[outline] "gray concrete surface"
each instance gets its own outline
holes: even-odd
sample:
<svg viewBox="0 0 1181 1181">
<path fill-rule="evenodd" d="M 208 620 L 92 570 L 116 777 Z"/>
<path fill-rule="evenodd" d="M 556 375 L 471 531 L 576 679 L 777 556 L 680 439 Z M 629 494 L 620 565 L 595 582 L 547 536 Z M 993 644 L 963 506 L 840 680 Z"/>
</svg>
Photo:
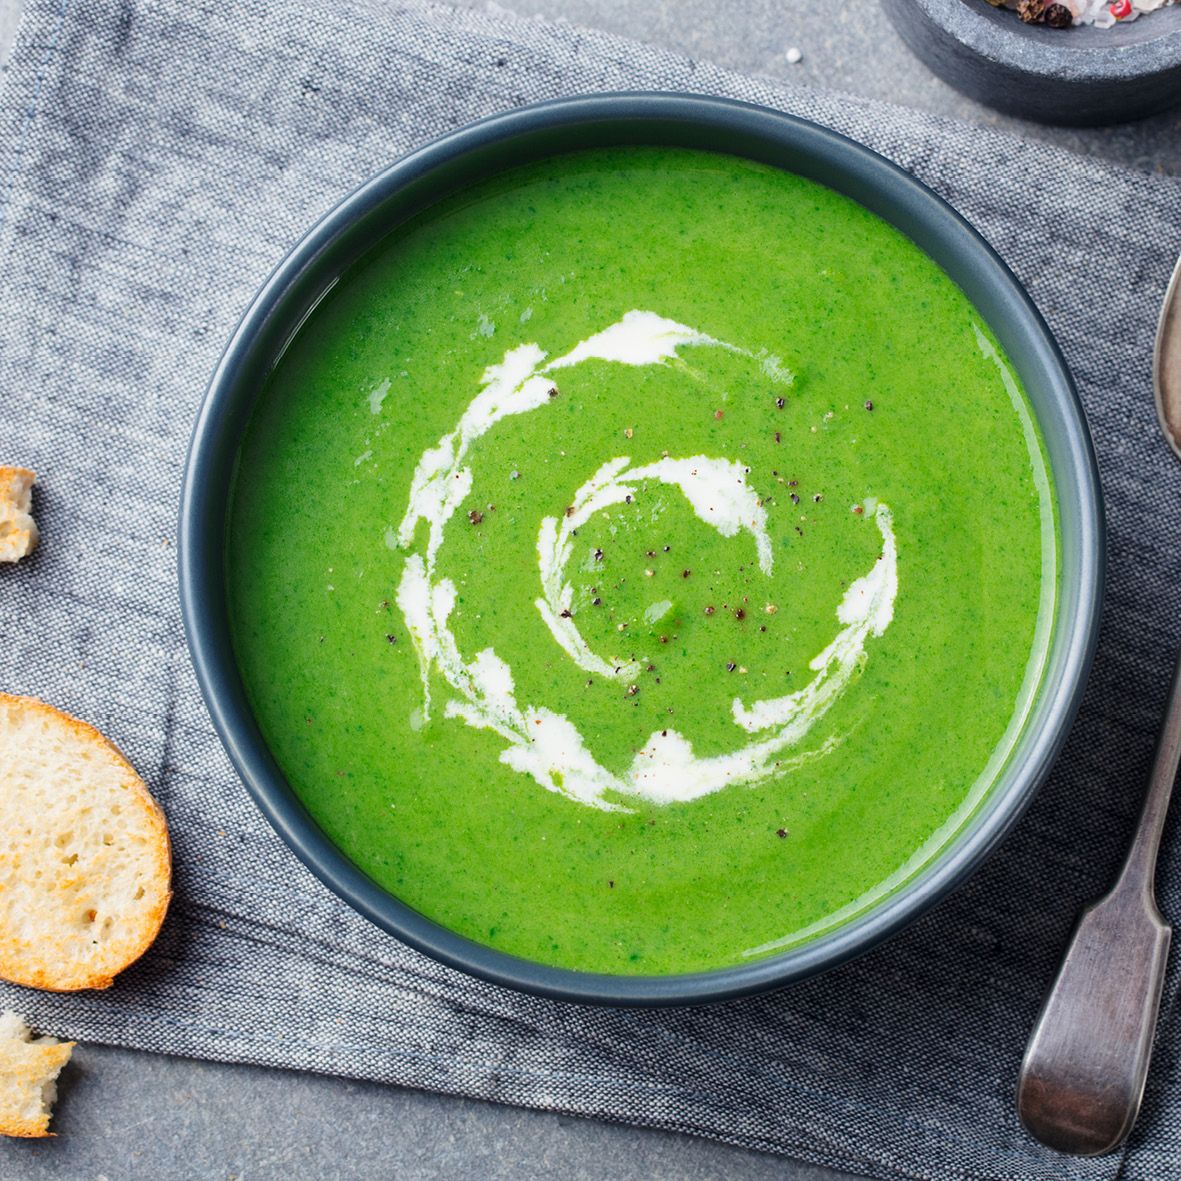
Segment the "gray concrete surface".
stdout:
<svg viewBox="0 0 1181 1181">
<path fill-rule="evenodd" d="M 260 1181 L 276 1178 L 352 1181 L 398 1177 L 401 1181 L 530 1179 L 650 1181 L 760 1181 L 842 1181 L 840 1174 L 685 1137 L 303 1074 L 203 1063 L 95 1046 L 80 1047 L 64 1078 L 54 1141 L 0 1144 L 0 1181 L 189 1181 Z M 544 0 L 500 0 L 517 12 L 561 18 L 630 36 L 738 69 L 876 97 L 1053 139 L 1069 148 L 1143 168 L 1181 174 L 1181 113 L 1100 131 L 1060 131 L 1027 125 L 989 113 L 933 78 L 908 56 L 875 4 L 867 0 Z M 0 62 L 6 58 L 23 0 L 0 0 Z M 794 66 L 785 55 L 792 45 L 804 55 Z"/>
<path fill-rule="evenodd" d="M 687 1137 L 305 1074 L 209 1064 L 96 1047 L 80 1047 L 63 1078 L 56 1140 L 0 1143 L 0 1177 L 5 1181 L 263 1181 L 278 1177 L 293 1181 L 556 1181 L 773 1181 L 837 1181 L 840 1175 Z"/>
</svg>

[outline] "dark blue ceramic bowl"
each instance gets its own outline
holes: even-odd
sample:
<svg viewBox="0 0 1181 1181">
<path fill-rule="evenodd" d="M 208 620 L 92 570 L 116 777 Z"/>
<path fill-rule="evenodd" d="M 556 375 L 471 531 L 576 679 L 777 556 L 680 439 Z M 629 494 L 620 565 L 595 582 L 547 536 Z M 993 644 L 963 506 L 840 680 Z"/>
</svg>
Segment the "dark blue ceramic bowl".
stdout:
<svg viewBox="0 0 1181 1181">
<path fill-rule="evenodd" d="M 1081 407 L 1059 350 L 1024 290 L 990 247 L 942 200 L 884 158 L 822 127 L 766 109 L 714 98 L 665 94 L 616 94 L 561 100 L 500 115 L 458 130 L 405 157 L 342 202 L 305 236 L 265 284 L 235 332 L 210 384 L 193 433 L 180 507 L 180 592 L 191 657 L 214 724 L 242 780 L 264 814 L 301 860 L 333 891 L 380 927 L 441 961 L 488 980 L 563 999 L 624 1005 L 705 1002 L 775 987 L 834 966 L 880 942 L 963 882 L 1021 815 L 1055 758 L 1076 711 L 1096 639 L 1104 558 L 1103 519 L 1096 467 Z M 750 964 L 698 974 L 652 977 L 600 975 L 546 967 L 479 945 L 425 918 L 369 879 L 326 837 L 297 799 L 263 740 L 247 702 L 232 650 L 226 598 L 225 541 L 229 494 L 239 444 L 263 381 L 305 318 L 341 272 L 394 226 L 451 192 L 498 171 L 568 150 L 630 143 L 684 146 L 746 156 L 816 180 L 858 201 L 909 236 L 959 284 L 994 330 L 1030 395 L 1045 439 L 1058 494 L 1062 569 L 1056 623 L 1042 689 L 1016 749 L 984 803 L 938 858 L 871 910 L 815 940 Z"/>
</svg>

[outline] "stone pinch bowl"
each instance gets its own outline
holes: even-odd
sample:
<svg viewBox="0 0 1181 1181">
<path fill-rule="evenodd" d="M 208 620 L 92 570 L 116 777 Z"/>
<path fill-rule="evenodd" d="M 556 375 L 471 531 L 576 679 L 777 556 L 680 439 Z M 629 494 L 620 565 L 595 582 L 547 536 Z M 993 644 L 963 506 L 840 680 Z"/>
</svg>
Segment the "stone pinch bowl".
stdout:
<svg viewBox="0 0 1181 1181">
<path fill-rule="evenodd" d="M 883 0 L 886 11 L 905 43 L 935 74 L 968 96 L 1005 113 L 1043 123 L 1088 126 L 1122 122 L 1155 114 L 1181 103 L 1181 5 L 1167 7 L 1106 29 L 1084 26 L 1061 30 L 1021 22 L 1012 10 L 994 8 L 985 0 Z"/>
</svg>

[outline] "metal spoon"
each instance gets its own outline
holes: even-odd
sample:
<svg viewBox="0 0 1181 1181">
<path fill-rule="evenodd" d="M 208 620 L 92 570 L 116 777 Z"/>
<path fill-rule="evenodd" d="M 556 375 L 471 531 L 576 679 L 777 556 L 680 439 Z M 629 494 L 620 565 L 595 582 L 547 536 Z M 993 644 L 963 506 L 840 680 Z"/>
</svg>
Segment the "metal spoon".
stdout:
<svg viewBox="0 0 1181 1181">
<path fill-rule="evenodd" d="M 1041 1142 L 1062 1152 L 1091 1156 L 1111 1152 L 1129 1135 L 1141 1105 L 1158 1015 L 1172 928 L 1161 917 L 1154 898 L 1154 875 L 1161 835 L 1181 755 L 1181 668 L 1179 664 L 1142 813 L 1127 857 L 1113 890 L 1084 912 L 1032 1034 L 1019 1077 L 1017 1103 L 1022 1124 Z M 1155 397 L 1161 426 L 1170 445 L 1181 458 L 1181 259 L 1170 282 L 1161 313 L 1154 356 Z"/>
</svg>

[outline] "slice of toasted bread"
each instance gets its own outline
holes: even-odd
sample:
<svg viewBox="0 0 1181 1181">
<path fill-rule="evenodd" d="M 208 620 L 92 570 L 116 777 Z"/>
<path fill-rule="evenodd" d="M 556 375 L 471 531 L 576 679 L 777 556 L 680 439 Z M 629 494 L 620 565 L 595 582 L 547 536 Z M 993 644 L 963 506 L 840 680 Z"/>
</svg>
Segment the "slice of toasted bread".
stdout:
<svg viewBox="0 0 1181 1181">
<path fill-rule="evenodd" d="M 32 486 L 35 480 L 35 473 L 25 468 L 0 465 L 0 562 L 16 562 L 32 551 L 39 540 L 39 529 L 31 515 Z"/>
<path fill-rule="evenodd" d="M 61 1043 L 50 1037 L 33 1038 L 24 1020 L 13 1011 L 0 1012 L 0 1134 L 17 1137 L 43 1137 L 53 1135 L 48 1129 L 52 1106 L 56 1098 L 56 1079 L 72 1054 L 75 1042 Z"/>
<path fill-rule="evenodd" d="M 110 987 L 116 974 L 143 954 L 157 935 L 170 899 L 170 844 L 163 814 L 130 764 L 97 730 L 37 700 L 0 694 L 0 977 L 27 986 L 57 991 Z"/>
</svg>

